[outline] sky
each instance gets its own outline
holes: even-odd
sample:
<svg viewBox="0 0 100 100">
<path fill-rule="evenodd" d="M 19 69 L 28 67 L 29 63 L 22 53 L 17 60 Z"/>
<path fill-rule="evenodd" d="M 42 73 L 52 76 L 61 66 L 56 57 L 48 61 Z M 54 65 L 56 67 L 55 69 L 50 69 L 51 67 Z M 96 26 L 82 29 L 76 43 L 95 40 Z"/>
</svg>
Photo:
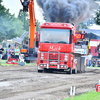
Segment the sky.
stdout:
<svg viewBox="0 0 100 100">
<path fill-rule="evenodd" d="M 3 3 L 2 4 L 7 8 L 9 8 L 9 12 L 12 14 L 15 14 L 16 18 L 18 16 L 19 10 L 23 8 L 20 2 L 20 0 L 3 0 Z M 45 21 L 43 21 L 42 11 L 39 7 L 36 2 L 36 0 L 34 0 L 35 2 L 35 13 L 36 19 L 40 21 L 41 23 Z"/>
<path fill-rule="evenodd" d="M 91 27 L 90 25 L 90 29 L 95 29 L 100 30 L 100 25 L 95 25 L 94 23 Z"/>
</svg>

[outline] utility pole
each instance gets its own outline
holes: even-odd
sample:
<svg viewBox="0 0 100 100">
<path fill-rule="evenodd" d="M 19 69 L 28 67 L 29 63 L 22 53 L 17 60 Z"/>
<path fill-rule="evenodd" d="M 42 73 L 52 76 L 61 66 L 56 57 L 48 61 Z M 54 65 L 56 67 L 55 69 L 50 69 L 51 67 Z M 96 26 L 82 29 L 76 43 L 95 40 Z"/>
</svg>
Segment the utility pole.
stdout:
<svg viewBox="0 0 100 100">
<path fill-rule="evenodd" d="M 26 12 L 24 12 L 24 31 L 25 29 L 25 22 L 26 16 Z"/>
</svg>

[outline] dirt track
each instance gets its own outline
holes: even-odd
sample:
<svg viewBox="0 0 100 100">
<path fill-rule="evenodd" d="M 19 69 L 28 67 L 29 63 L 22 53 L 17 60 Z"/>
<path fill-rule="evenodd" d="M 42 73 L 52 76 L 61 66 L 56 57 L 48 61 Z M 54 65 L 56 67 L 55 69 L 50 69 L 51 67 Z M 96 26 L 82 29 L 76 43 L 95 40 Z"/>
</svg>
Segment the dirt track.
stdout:
<svg viewBox="0 0 100 100">
<path fill-rule="evenodd" d="M 32 100 L 32 99 L 37 100 L 62 100 L 67 97 L 69 97 L 70 87 L 73 85 L 75 85 L 76 89 L 76 94 L 78 94 L 82 92 L 86 92 L 94 89 L 95 88 L 95 84 L 98 83 L 98 82 L 100 78 L 100 70 L 96 69 L 90 69 L 88 68 L 85 73 L 80 73 L 75 75 L 75 74 L 70 75 L 66 74 L 50 73 L 37 73 L 37 68 L 34 64 L 33 66 L 18 66 L 10 67 L 12 66 L 6 67 L 8 66 L 1 67 L 0 65 L 0 100 L 28 100 L 29 98 Z"/>
</svg>

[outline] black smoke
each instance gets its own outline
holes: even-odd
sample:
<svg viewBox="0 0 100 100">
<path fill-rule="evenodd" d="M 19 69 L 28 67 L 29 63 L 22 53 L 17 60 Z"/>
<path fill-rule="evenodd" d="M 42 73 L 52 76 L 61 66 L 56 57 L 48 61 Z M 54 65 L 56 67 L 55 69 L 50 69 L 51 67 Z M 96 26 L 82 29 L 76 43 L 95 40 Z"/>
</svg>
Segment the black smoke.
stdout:
<svg viewBox="0 0 100 100">
<path fill-rule="evenodd" d="M 42 9 L 46 15 L 47 19 L 47 21 L 52 22 L 63 22 L 72 23 L 70 22 L 77 24 L 84 21 L 85 20 L 90 17 L 93 12 L 93 10 L 95 6 L 95 2 L 91 0 L 36 0 L 38 4 Z"/>
</svg>

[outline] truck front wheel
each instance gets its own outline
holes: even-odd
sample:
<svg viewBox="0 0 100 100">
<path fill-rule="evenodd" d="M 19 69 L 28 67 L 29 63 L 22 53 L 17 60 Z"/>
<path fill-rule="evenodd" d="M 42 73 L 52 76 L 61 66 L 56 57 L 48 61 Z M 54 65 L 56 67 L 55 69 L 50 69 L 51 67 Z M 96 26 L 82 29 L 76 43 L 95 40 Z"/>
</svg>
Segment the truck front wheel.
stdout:
<svg viewBox="0 0 100 100">
<path fill-rule="evenodd" d="M 72 74 L 72 67 L 68 69 L 70 70 L 66 73 L 71 74 Z"/>
<path fill-rule="evenodd" d="M 72 71 L 73 74 L 77 74 L 77 68 L 73 70 Z"/>
<path fill-rule="evenodd" d="M 42 73 L 44 71 L 42 70 L 38 70 L 38 73 Z"/>
<path fill-rule="evenodd" d="M 73 60 L 71 63 L 71 68 L 69 68 L 68 74 L 72 74 L 72 70 Z"/>
<path fill-rule="evenodd" d="M 30 63 L 30 60 L 25 60 L 26 63 Z"/>
</svg>

